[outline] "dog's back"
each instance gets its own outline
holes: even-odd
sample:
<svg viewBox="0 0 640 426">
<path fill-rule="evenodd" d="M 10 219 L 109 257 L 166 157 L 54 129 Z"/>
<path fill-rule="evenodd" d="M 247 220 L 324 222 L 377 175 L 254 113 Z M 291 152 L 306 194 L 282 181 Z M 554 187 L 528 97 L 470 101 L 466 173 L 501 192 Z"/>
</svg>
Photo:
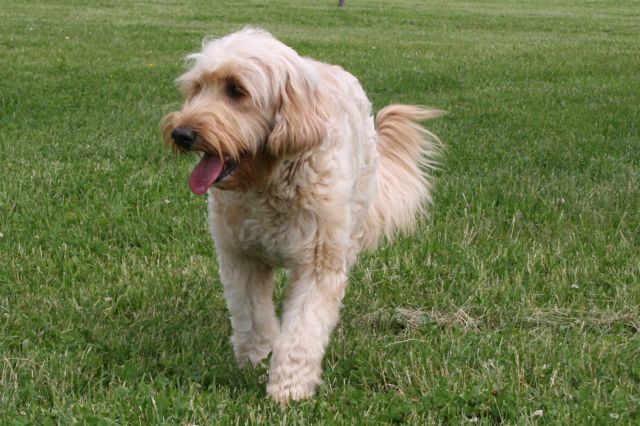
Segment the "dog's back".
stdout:
<svg viewBox="0 0 640 426">
<path fill-rule="evenodd" d="M 433 182 L 432 172 L 441 149 L 441 143 L 435 135 L 422 126 L 421 122 L 442 116 L 444 112 L 417 106 L 396 104 L 389 105 L 380 110 L 375 119 L 375 129 L 371 111 L 371 104 L 356 77 L 340 67 L 312 61 L 319 70 L 320 84 L 325 84 L 325 90 L 333 95 L 330 101 L 341 114 L 330 114 L 329 118 L 336 123 L 329 123 L 329 128 L 342 130 L 351 129 L 353 133 L 350 137 L 329 137 L 329 145 L 324 148 L 343 151 L 341 157 L 350 162 L 346 169 L 354 171 L 352 199 L 354 203 L 352 214 L 357 218 L 364 209 L 364 214 L 354 226 L 351 238 L 360 242 L 358 249 L 373 249 L 383 237 L 390 241 L 399 233 L 409 231 L 413 228 L 417 218 L 432 201 L 431 193 Z M 342 142 L 339 146 L 331 144 L 332 140 Z M 344 144 L 345 140 L 351 140 L 349 145 Z"/>
</svg>

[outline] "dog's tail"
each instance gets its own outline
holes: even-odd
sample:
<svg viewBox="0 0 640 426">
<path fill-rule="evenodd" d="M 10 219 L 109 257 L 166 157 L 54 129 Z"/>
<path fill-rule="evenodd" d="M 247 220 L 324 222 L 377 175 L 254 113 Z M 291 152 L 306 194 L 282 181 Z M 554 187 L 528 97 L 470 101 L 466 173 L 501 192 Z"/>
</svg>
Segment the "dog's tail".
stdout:
<svg viewBox="0 0 640 426">
<path fill-rule="evenodd" d="M 442 111 L 407 105 L 390 105 L 379 111 L 376 118 L 379 158 L 377 177 L 378 192 L 370 208 L 364 225 L 363 248 L 373 249 L 382 237 L 391 240 L 397 233 L 410 230 L 415 224 L 417 215 L 424 211 L 425 205 L 432 203 L 431 192 L 433 181 L 432 172 L 436 165 L 442 146 L 438 138 L 422 126 L 420 122 L 445 115 Z"/>
</svg>

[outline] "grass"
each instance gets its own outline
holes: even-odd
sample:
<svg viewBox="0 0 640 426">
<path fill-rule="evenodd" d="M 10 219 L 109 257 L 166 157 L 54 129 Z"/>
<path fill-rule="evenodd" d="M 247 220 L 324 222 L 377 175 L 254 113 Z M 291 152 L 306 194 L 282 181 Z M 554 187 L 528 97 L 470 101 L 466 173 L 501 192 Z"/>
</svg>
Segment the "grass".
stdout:
<svg viewBox="0 0 640 426">
<path fill-rule="evenodd" d="M 635 0 L 570 1 L 349 1 L 340 11 L 334 1 L 200 2 L 71 1 L 63 2 L 5 0 L 0 11 L 0 255 L 0 424 L 243 424 L 247 423 L 316 424 L 383 423 L 634 424 L 640 423 L 640 55 L 640 8 Z M 159 119 L 181 101 L 172 81 L 182 70 L 181 58 L 198 48 L 203 35 L 222 35 L 247 24 L 264 26 L 303 54 L 344 66 L 360 78 L 376 108 L 391 102 L 429 104 L 451 112 L 429 126 L 448 144 L 430 221 L 422 222 L 417 232 L 362 258 L 353 270 L 341 320 L 325 358 L 324 383 L 315 399 L 280 408 L 265 397 L 266 368 L 241 370 L 235 366 L 228 339 L 230 332 L 212 246 L 206 230 L 204 199 L 193 196 L 185 185 L 193 158 L 176 158 L 160 143 Z"/>
</svg>

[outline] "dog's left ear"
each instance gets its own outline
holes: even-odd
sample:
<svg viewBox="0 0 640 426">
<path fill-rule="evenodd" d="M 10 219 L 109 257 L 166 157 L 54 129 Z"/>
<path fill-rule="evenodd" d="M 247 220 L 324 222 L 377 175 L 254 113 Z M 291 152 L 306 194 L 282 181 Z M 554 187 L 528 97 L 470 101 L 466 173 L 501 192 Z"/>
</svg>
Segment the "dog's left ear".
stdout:
<svg viewBox="0 0 640 426">
<path fill-rule="evenodd" d="M 276 113 L 274 126 L 267 141 L 267 149 L 275 156 L 280 156 L 298 153 L 312 148 L 320 144 L 326 135 L 326 114 L 323 109 L 316 82 L 312 80 L 315 70 L 297 70 L 295 72 L 288 74 L 285 82 L 280 91 L 280 107 Z"/>
</svg>

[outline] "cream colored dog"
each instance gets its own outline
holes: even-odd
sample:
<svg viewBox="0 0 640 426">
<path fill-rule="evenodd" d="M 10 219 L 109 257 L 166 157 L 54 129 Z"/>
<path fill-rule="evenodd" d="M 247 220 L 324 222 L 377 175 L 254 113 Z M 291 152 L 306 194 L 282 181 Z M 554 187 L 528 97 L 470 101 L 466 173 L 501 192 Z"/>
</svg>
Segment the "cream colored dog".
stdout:
<svg viewBox="0 0 640 426">
<path fill-rule="evenodd" d="M 210 227 L 219 261 L 221 279 L 233 329 L 232 344 L 238 363 L 258 364 L 272 351 L 267 393 L 279 402 L 312 397 L 321 379 L 321 366 L 324 352 L 337 321 L 348 278 L 348 272 L 360 251 L 373 248 L 382 237 L 392 238 L 398 231 L 410 229 L 425 203 L 430 203 L 431 178 L 429 174 L 439 147 L 437 138 L 417 123 L 441 115 L 440 111 L 405 105 L 389 105 L 377 114 L 375 128 L 369 101 L 357 79 L 343 69 L 303 57 L 262 30 L 248 28 L 217 40 L 205 41 L 201 52 L 190 55 L 191 68 L 176 80 L 187 96 L 183 108 L 164 117 L 164 139 L 181 151 L 195 151 L 202 155 L 188 182 L 194 194 L 208 194 Z M 280 324 L 272 302 L 274 267 L 288 270 L 289 285 Z"/>
</svg>

